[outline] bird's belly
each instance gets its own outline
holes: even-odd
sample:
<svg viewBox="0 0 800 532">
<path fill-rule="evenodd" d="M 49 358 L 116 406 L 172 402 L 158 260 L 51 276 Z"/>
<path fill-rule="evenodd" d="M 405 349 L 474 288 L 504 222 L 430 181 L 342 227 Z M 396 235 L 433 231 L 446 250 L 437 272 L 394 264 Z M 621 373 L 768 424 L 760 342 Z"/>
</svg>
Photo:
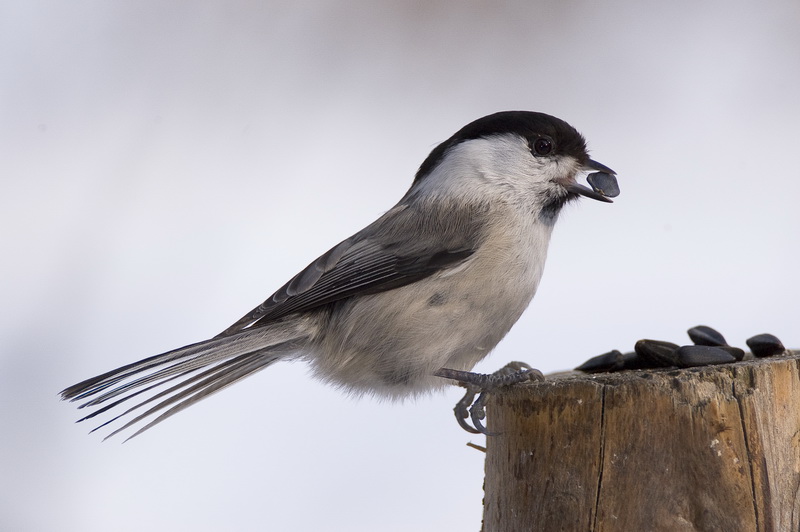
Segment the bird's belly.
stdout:
<svg viewBox="0 0 800 532">
<path fill-rule="evenodd" d="M 396 289 L 343 302 L 330 316 L 309 358 L 318 377 L 357 393 L 367 393 L 395 398 L 418 394 L 445 385 L 443 380 L 432 375 L 442 367 L 469 370 L 492 350 L 517 320 L 534 295 L 541 273 L 541 267 L 531 268 L 526 264 L 515 264 L 520 271 L 504 271 L 490 282 L 481 270 L 481 262 L 472 262 L 465 270 L 436 276 Z"/>
</svg>

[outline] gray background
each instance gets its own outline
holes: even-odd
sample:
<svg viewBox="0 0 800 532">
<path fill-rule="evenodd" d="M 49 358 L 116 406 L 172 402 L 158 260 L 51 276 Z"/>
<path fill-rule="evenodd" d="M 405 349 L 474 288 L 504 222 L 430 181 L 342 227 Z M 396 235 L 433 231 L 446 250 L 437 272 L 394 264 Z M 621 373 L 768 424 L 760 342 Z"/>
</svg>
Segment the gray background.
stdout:
<svg viewBox="0 0 800 532">
<path fill-rule="evenodd" d="M 613 206 L 585 200 L 566 209 L 555 232 L 541 290 L 521 321 L 478 370 L 490 371 L 513 359 L 525 359 L 546 372 L 565 369 L 612 348 L 628 349 L 642 336 L 684 342 L 686 328 L 702 322 L 717 327 L 737 346 L 753 334 L 770 331 L 798 347 L 798 255 L 800 8 L 799 2 L 544 2 L 0 2 L 0 237 L 3 249 L 0 321 L 0 530 L 479 530 L 481 513 L 483 456 L 464 443 L 484 441 L 459 430 L 450 412 L 459 390 L 398 405 L 351 398 L 308 378 L 304 365 L 280 364 L 200 404 L 130 443 L 105 442 L 73 423 L 79 413 L 55 395 L 69 384 L 134 360 L 217 334 L 317 256 L 391 207 L 407 188 L 417 167 L 433 146 L 476 117 L 504 109 L 539 110 L 566 119 L 587 136 L 594 157 L 618 171 L 622 194 Z"/>
</svg>

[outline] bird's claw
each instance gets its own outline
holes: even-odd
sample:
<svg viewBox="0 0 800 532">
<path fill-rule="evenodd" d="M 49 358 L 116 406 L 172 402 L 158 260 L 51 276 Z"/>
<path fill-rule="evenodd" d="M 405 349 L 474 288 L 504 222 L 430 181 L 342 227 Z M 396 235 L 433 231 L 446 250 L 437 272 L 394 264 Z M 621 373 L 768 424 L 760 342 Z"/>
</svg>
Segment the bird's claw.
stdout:
<svg viewBox="0 0 800 532">
<path fill-rule="evenodd" d="M 485 404 L 489 394 L 498 388 L 513 385 L 522 382 L 544 380 L 543 374 L 539 371 L 522 362 L 512 362 L 492 374 L 482 374 L 444 368 L 437 371 L 436 376 L 454 380 L 467 389 L 464 396 L 455 406 L 454 411 L 458 424 L 466 431 L 475 434 L 483 434 L 489 436 L 493 436 L 498 434 L 488 431 L 483 422 L 486 416 L 485 409 Z M 472 426 L 468 424 L 467 419 L 472 420 Z"/>
<path fill-rule="evenodd" d="M 485 398 L 487 397 L 488 391 L 484 391 L 479 395 L 477 400 L 473 404 L 470 409 L 471 419 L 475 428 L 479 432 L 489 436 L 494 436 L 500 433 L 491 432 L 485 427 L 482 421 L 486 418 L 485 407 Z"/>
<path fill-rule="evenodd" d="M 467 390 L 463 398 L 457 402 L 454 408 L 455 416 L 459 425 L 466 431 L 475 434 L 479 434 L 481 431 L 469 425 L 467 421 L 471 414 L 470 407 L 473 403 L 474 398 L 476 394 L 476 389 L 471 386 L 466 386 Z"/>
</svg>

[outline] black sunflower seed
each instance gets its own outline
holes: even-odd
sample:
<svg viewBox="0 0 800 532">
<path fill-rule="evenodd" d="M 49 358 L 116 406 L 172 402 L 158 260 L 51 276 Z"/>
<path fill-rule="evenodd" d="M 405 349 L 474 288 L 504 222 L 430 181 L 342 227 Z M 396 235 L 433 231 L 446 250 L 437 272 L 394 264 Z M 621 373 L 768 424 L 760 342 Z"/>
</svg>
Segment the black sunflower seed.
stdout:
<svg viewBox="0 0 800 532">
<path fill-rule="evenodd" d="M 717 348 L 725 351 L 732 356 L 733 356 L 736 361 L 741 361 L 744 356 L 744 350 L 739 348 L 726 345 L 722 346 L 717 346 Z"/>
<path fill-rule="evenodd" d="M 647 360 L 642 358 L 635 352 L 629 352 L 622 355 L 623 369 L 643 369 L 655 367 L 659 367 L 660 366 L 655 366 Z"/>
<path fill-rule="evenodd" d="M 620 192 L 620 190 L 615 176 L 604 172 L 595 172 L 587 175 L 587 181 L 594 191 L 611 198 L 618 196 Z"/>
<path fill-rule="evenodd" d="M 746 341 L 748 346 L 755 357 L 765 357 L 777 355 L 784 352 L 785 348 L 778 338 L 771 334 L 764 333 L 752 337 Z"/>
<path fill-rule="evenodd" d="M 667 367 L 676 365 L 677 360 L 675 354 L 679 345 L 669 342 L 655 340 L 643 339 L 636 342 L 635 347 L 635 352 L 641 357 L 650 362 L 657 367 Z"/>
<path fill-rule="evenodd" d="M 693 367 L 728 363 L 736 361 L 735 357 L 722 348 L 713 346 L 694 345 L 678 347 L 676 354 L 678 367 Z"/>
<path fill-rule="evenodd" d="M 609 352 L 591 358 L 576 368 L 576 370 L 589 373 L 608 372 L 620 370 L 624 367 L 623 357 L 622 353 L 617 350 L 613 350 Z"/>
<path fill-rule="evenodd" d="M 717 331 L 710 327 L 701 325 L 690 328 L 687 332 L 690 338 L 695 345 L 708 346 L 722 346 L 727 345 L 725 338 Z"/>
</svg>

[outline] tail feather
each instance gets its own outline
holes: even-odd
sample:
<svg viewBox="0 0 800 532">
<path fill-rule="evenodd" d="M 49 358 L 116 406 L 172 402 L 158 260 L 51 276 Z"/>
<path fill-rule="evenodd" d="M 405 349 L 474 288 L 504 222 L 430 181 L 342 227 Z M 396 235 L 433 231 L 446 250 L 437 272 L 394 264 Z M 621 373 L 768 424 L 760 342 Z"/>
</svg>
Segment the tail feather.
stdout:
<svg viewBox="0 0 800 532">
<path fill-rule="evenodd" d="M 122 403 L 138 395 L 142 394 L 176 379 L 178 379 L 192 373 L 192 371 L 188 371 L 184 373 L 179 374 L 136 391 L 105 406 L 90 413 L 77 421 L 80 422 L 93 418 L 110 410 Z M 128 411 L 116 417 L 91 431 L 92 432 L 118 418 L 128 412 Z M 78 408 L 82 408 L 87 405 L 79 405 Z"/>
<path fill-rule="evenodd" d="M 143 359 L 73 385 L 60 392 L 62 400 L 77 401 L 96 394 L 134 375 L 168 363 L 176 359 L 190 356 L 198 350 L 205 348 L 213 348 L 213 340 L 207 340 Z"/>
<path fill-rule="evenodd" d="M 132 389 L 138 388 L 152 382 L 161 381 L 175 375 L 185 374 L 207 366 L 217 361 L 231 357 L 243 352 L 252 352 L 253 339 L 248 337 L 253 334 L 248 332 L 240 338 L 229 338 L 227 342 L 220 340 L 211 340 L 183 348 L 178 349 L 164 354 L 165 358 L 159 363 L 149 363 L 112 378 L 107 382 L 98 383 L 91 389 L 75 397 L 74 401 L 90 397 L 130 377 L 161 365 L 170 364 L 162 369 L 145 375 L 122 385 L 116 387 L 80 405 L 79 408 L 96 405 L 118 396 Z M 257 342 L 260 338 L 256 337 L 256 350 L 264 347 Z"/>
<path fill-rule="evenodd" d="M 307 335 L 296 322 L 286 321 L 269 326 L 246 330 L 226 337 L 218 337 L 147 358 L 68 387 L 61 392 L 62 399 L 73 401 L 89 399 L 78 408 L 95 407 L 115 398 L 115 400 L 80 419 L 84 421 L 107 412 L 133 398 L 150 391 L 156 391 L 171 382 L 176 383 L 144 399 L 92 430 L 92 432 L 117 420 L 144 406 L 160 400 L 153 406 L 109 434 L 106 439 L 154 414 L 162 411 L 171 405 L 177 404 L 137 431 L 131 438 L 145 431 L 185 408 L 297 351 Z"/>
<path fill-rule="evenodd" d="M 194 385 L 160 402 L 146 411 L 140 414 L 106 436 L 104 440 L 113 436 L 151 415 L 161 411 L 170 405 L 178 402 L 178 404 L 167 410 L 138 430 L 124 441 L 126 441 L 140 434 L 203 399 L 276 362 L 280 357 L 273 354 L 258 354 L 245 358 L 235 363 L 222 368 L 215 368 L 216 372 Z M 169 390 L 173 391 L 183 387 L 186 383 L 182 383 Z M 129 411 L 144 405 L 150 400 L 133 406 Z M 162 392 L 159 396 L 167 395 Z"/>
<path fill-rule="evenodd" d="M 226 370 L 232 367 L 236 364 L 253 356 L 248 353 L 239 356 L 231 360 L 221 363 L 176 384 L 136 404 L 97 427 L 89 432 L 93 432 L 134 411 L 165 396 L 175 392 L 209 376 Z M 197 370 L 193 370 L 172 377 L 163 381 L 153 384 L 141 390 L 136 391 L 125 396 L 81 419 L 79 422 L 109 410 L 114 407 L 136 396 L 191 373 Z M 169 405 L 166 401 L 159 405 L 162 407 Z"/>
</svg>

